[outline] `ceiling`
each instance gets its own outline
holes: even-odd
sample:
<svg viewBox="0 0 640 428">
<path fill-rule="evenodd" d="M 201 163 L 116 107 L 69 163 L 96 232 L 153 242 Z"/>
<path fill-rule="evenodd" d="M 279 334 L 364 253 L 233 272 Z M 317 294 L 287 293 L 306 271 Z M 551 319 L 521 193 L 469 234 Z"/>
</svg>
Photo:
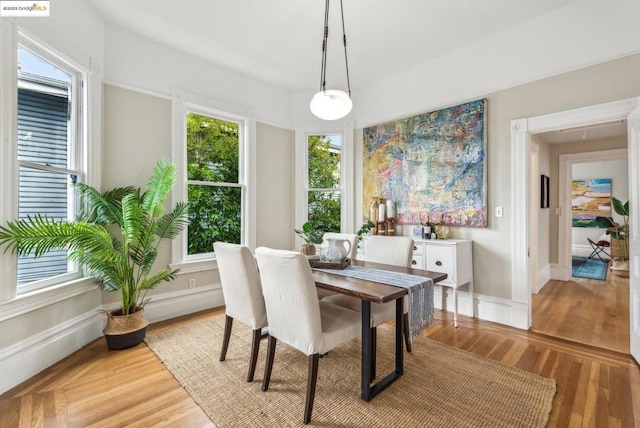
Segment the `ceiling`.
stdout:
<svg viewBox="0 0 640 428">
<path fill-rule="evenodd" d="M 587 140 L 601 139 L 624 136 L 627 135 L 627 120 L 617 120 L 611 122 L 596 124 L 582 127 L 553 131 L 537 134 L 544 141 L 550 144 L 557 144 Z"/>
<path fill-rule="evenodd" d="M 316 90 L 320 85 L 321 48 L 325 2 L 321 0 L 188 0 L 177 1 L 159 0 L 86 0 L 108 25 L 122 28 L 229 69 L 292 91 Z M 472 44 L 574 3 L 579 0 L 448 0 L 344 0 L 344 15 L 348 47 L 349 70 L 352 88 L 363 87 Z M 330 7 L 327 88 L 345 89 L 344 52 L 341 44 L 340 1 L 332 0 Z"/>
</svg>

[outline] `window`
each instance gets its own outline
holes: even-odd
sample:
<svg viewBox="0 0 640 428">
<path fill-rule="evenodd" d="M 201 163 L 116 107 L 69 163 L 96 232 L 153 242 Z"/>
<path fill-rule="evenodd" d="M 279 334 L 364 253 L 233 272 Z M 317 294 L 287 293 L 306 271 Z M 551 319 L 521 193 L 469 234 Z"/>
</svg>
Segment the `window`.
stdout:
<svg viewBox="0 0 640 428">
<path fill-rule="evenodd" d="M 299 228 L 306 220 L 325 226 L 329 231 L 352 233 L 356 230 L 354 192 L 354 160 L 353 137 L 353 122 L 346 121 L 343 128 L 296 129 L 295 182 L 295 225 Z"/>
<path fill-rule="evenodd" d="M 342 193 L 341 182 L 341 161 L 342 135 L 307 135 L 308 182 L 308 194 L 307 219 L 314 224 L 324 226 L 329 232 L 341 232 L 341 197 Z"/>
<path fill-rule="evenodd" d="M 179 268 L 184 272 L 207 270 L 213 267 L 209 260 L 214 259 L 213 244 L 216 240 L 253 246 L 255 238 L 254 226 L 255 220 L 254 168 L 250 168 L 255 146 L 255 122 L 244 109 L 226 105 L 223 111 L 218 102 L 174 89 L 172 99 L 173 146 L 172 157 L 178 168 L 178 182 L 183 184 L 174 186 L 173 202 L 187 202 L 189 223 L 181 239 L 172 240 L 172 268 Z"/>
<path fill-rule="evenodd" d="M 83 73 L 45 49 L 32 43 L 18 45 L 17 120 L 18 201 L 18 218 L 24 218 L 38 214 L 57 219 L 73 219 L 78 206 L 73 183 L 84 178 L 82 128 Z M 29 255 L 17 259 L 17 276 L 18 294 L 69 280 L 82 276 L 78 266 L 67 261 L 66 251 L 52 251 L 37 259 Z"/>
<path fill-rule="evenodd" d="M 240 123 L 195 113 L 188 112 L 186 121 L 187 155 L 187 179 L 189 214 L 189 223 L 187 231 L 187 256 L 211 253 L 215 241 L 242 243 L 242 215 L 244 187 L 240 175 L 240 127 Z"/>
</svg>

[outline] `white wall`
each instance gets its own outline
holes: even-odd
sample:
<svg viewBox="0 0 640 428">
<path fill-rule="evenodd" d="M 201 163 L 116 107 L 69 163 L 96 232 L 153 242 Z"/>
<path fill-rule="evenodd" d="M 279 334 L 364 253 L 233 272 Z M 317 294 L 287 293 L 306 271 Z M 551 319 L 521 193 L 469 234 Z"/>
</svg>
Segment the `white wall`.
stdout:
<svg viewBox="0 0 640 428">
<path fill-rule="evenodd" d="M 540 208 L 539 201 L 538 204 L 538 272 L 542 271 L 546 272 L 549 268 L 550 261 L 549 257 L 550 243 L 549 235 L 550 221 L 552 215 L 551 208 Z M 549 179 L 549 187 L 552 187 L 551 180 L 550 153 L 549 144 L 538 138 L 534 135 L 533 137 L 538 145 L 539 149 L 538 155 L 539 159 L 538 165 L 539 171 L 539 175 L 546 175 Z M 538 190 L 535 200 L 540 201 L 540 193 Z"/>
<path fill-rule="evenodd" d="M 250 78 L 246 76 L 218 66 L 137 35 L 120 28 L 106 25 L 105 30 L 105 81 L 113 85 L 121 85 L 163 96 L 170 97 L 172 88 L 178 88 L 193 94 L 215 100 L 221 103 L 251 111 L 256 120 L 292 129 L 291 114 L 291 96 L 287 91 Z"/>
<path fill-rule="evenodd" d="M 581 180 L 599 178 L 611 178 L 612 182 L 611 188 L 612 196 L 620 200 L 624 203 L 629 199 L 628 188 L 628 160 L 616 160 L 618 161 L 595 162 L 577 163 L 573 165 L 572 174 L 573 180 Z M 590 228 L 572 227 L 572 246 L 574 255 L 585 255 L 583 250 L 587 250 L 587 257 L 591 252 L 591 247 L 588 243 L 587 238 L 589 238 L 596 242 L 605 229 L 595 228 Z M 611 215 L 615 221 L 620 222 L 620 217 L 614 212 L 612 207 Z"/>
</svg>

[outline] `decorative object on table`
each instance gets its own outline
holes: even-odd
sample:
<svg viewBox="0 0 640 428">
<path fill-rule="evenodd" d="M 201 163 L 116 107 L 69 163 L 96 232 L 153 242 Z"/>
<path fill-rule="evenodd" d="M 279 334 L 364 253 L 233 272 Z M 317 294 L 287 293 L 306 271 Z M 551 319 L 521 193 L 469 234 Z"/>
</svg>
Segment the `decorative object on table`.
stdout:
<svg viewBox="0 0 640 428">
<path fill-rule="evenodd" d="M 447 239 L 447 238 L 449 231 L 447 224 L 444 219 L 444 214 L 441 214 L 441 218 L 439 223 L 435 226 L 437 239 L 441 239 L 442 240 Z"/>
<path fill-rule="evenodd" d="M 379 197 L 375 196 L 370 199 L 372 200 L 371 201 L 369 207 L 369 219 L 368 221 L 375 225 L 375 224 L 378 220 L 378 219 Z M 377 231 L 375 227 L 374 227 L 372 233 L 376 235 Z"/>
<path fill-rule="evenodd" d="M 341 90 L 333 89 L 326 90 L 327 49 L 329 8 L 329 0 L 326 0 L 324 22 L 324 27 L 322 49 L 322 61 L 321 66 L 320 89 L 313 97 L 310 103 L 310 109 L 313 114 L 319 118 L 325 120 L 337 120 L 347 115 L 352 109 L 351 93 L 349 75 L 347 56 L 347 42 L 345 32 L 344 17 L 342 0 L 340 0 L 340 7 L 342 24 L 344 52 L 347 84 L 348 93 Z"/>
<path fill-rule="evenodd" d="M 395 205 L 393 200 L 388 199 L 386 202 L 386 235 L 391 236 L 395 235 Z"/>
<path fill-rule="evenodd" d="M 415 238 L 420 239 L 424 239 L 424 227 L 422 226 L 418 226 L 420 227 L 414 227 L 412 236 Z"/>
<path fill-rule="evenodd" d="M 375 224 L 370 220 L 367 220 L 367 222 L 363 223 L 358 231 L 357 230 L 358 241 L 362 241 L 362 236 L 365 235 L 371 234 L 375 228 Z"/>
<path fill-rule="evenodd" d="M 426 217 L 426 221 L 422 223 L 423 227 L 423 234 L 422 239 L 433 239 L 434 237 L 435 232 L 433 223 L 431 221 L 429 214 L 427 214 Z M 421 222 L 423 219 L 421 214 L 420 219 Z"/>
<path fill-rule="evenodd" d="M 611 256 L 613 259 L 611 266 L 612 273 L 618 276 L 625 277 L 629 277 L 629 201 L 623 203 L 618 199 L 614 197 L 611 200 L 615 213 L 621 217 L 623 223 L 617 223 L 610 217 L 599 216 L 594 220 L 603 226 L 600 227 L 607 227 L 607 233 L 611 238 Z"/>
<path fill-rule="evenodd" d="M 363 204 L 367 204 L 373 194 L 394 200 L 397 204 L 395 216 L 397 224 L 418 224 L 420 211 L 428 209 L 433 213 L 449 213 L 448 226 L 487 227 L 486 188 L 486 100 L 482 99 L 436 111 L 366 128 L 363 132 Z"/>
<path fill-rule="evenodd" d="M 112 349 L 124 349 L 138 344 L 144 339 L 148 322 L 144 317 L 143 307 L 150 299 L 146 297 L 148 291 L 163 282 L 175 279 L 178 270 L 162 269 L 151 274 L 158 254 L 157 247 L 165 239 L 174 239 L 186 225 L 187 204 L 177 203 L 170 213 L 164 214 L 164 202 L 176 181 L 176 165 L 161 159 L 155 166 L 144 193 L 138 188 L 132 186 L 113 189 L 102 194 L 92 187 L 82 183 L 75 183 L 85 207 L 76 220 L 62 221 L 38 215 L 25 219 L 8 222 L 5 227 L 0 227 L 0 242 L 19 255 L 34 253 L 38 258 L 52 249 L 68 249 L 67 258 L 87 268 L 104 291 L 119 291 L 121 295 L 121 308 L 109 313 L 104 333 L 108 346 Z"/>
<path fill-rule="evenodd" d="M 611 216 L 611 206 L 612 202 L 611 193 L 611 178 L 597 178 L 599 179 L 577 180 L 572 181 L 572 189 L 571 193 L 572 201 L 572 227 L 604 228 L 609 227 L 596 219 L 598 217 L 607 216 Z"/>
<path fill-rule="evenodd" d="M 543 174 L 542 176 L 541 174 L 541 193 L 540 208 L 549 208 L 549 176 L 547 176 Z"/>
<path fill-rule="evenodd" d="M 572 276 L 582 278 L 598 280 L 605 280 L 608 266 L 608 262 L 602 261 L 597 259 L 593 259 L 582 257 L 574 257 L 572 259 Z"/>
<path fill-rule="evenodd" d="M 309 263 L 312 268 L 334 269 L 338 269 L 342 270 L 351 265 L 351 259 L 347 258 L 341 261 L 333 262 L 327 261 L 323 261 L 317 258 L 309 258 Z"/>
<path fill-rule="evenodd" d="M 330 238 L 326 238 L 328 243 L 327 250 L 327 261 L 331 263 L 342 263 L 350 255 L 351 251 L 351 243 L 348 239 Z"/>
<path fill-rule="evenodd" d="M 306 255 L 316 255 L 316 249 L 315 244 L 319 245 L 323 242 L 322 238 L 327 229 L 323 226 L 319 226 L 315 225 L 308 221 L 303 224 L 302 229 L 295 229 L 294 227 L 294 232 L 306 242 L 300 246 L 300 252 Z"/>
</svg>

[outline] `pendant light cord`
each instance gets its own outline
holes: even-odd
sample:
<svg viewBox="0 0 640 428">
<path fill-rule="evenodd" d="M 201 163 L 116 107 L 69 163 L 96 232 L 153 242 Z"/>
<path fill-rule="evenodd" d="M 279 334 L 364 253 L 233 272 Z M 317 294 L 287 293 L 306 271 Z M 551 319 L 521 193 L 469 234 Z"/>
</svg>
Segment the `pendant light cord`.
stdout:
<svg viewBox="0 0 640 428">
<path fill-rule="evenodd" d="M 329 0 L 326 0 L 324 23 L 324 30 L 322 46 L 322 62 L 321 66 L 320 89 L 322 92 L 326 91 L 326 73 L 328 42 L 328 29 L 329 7 Z M 340 0 L 341 16 L 343 35 L 343 39 L 345 62 L 348 92 L 349 98 L 351 95 L 350 80 L 348 64 L 346 31 L 345 30 L 343 6 L 343 1 Z"/>
<path fill-rule="evenodd" d="M 324 31 L 322 47 L 322 59 L 321 70 L 320 85 L 320 89 L 323 93 L 326 89 L 326 81 L 325 83 L 326 75 L 326 69 L 327 51 L 328 29 L 329 0 L 326 0 L 325 12 L 324 23 Z"/>
<path fill-rule="evenodd" d="M 347 41 L 346 37 L 344 19 L 343 6 L 343 2 L 344 1 L 340 0 L 341 12 L 342 25 L 343 33 L 343 39 L 345 59 L 346 72 L 348 92 L 349 97 L 351 97 L 350 81 L 347 54 Z M 327 0 L 327 4 L 328 4 L 328 0 Z"/>
</svg>

